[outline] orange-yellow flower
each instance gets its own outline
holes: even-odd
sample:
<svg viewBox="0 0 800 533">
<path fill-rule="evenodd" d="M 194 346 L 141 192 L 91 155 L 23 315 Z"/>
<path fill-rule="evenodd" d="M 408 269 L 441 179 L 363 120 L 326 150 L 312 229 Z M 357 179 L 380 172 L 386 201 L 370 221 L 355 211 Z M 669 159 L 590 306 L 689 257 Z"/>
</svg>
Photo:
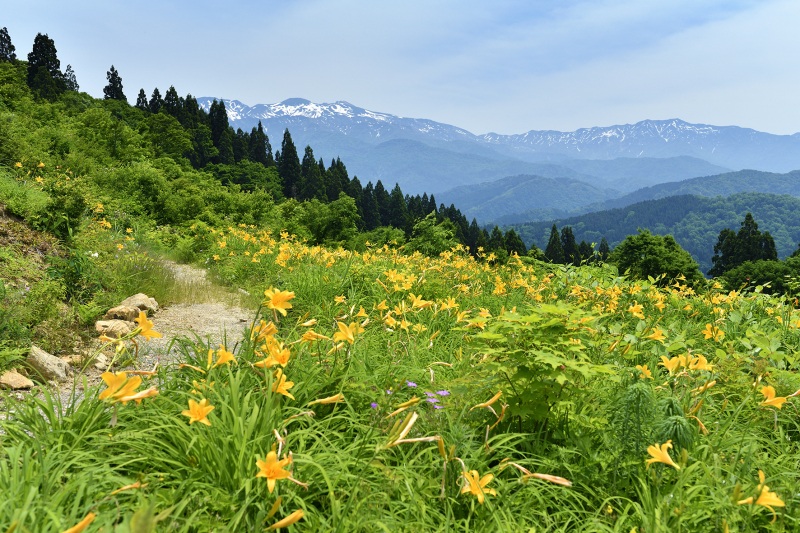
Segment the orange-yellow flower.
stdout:
<svg viewBox="0 0 800 533">
<path fill-rule="evenodd" d="M 661 341 L 663 344 L 663 340 L 667 337 L 664 334 L 663 330 L 659 328 L 655 328 L 653 332 L 649 335 L 646 338 L 657 341 Z"/>
<path fill-rule="evenodd" d="M 257 466 L 260 470 L 255 477 L 262 477 L 266 478 L 269 492 L 272 493 L 274 489 L 277 480 L 289 478 L 292 474 L 283 468 L 289 465 L 292 461 L 291 457 L 287 457 L 278 461 L 276 451 L 270 451 L 267 455 L 265 460 L 257 459 Z"/>
<path fill-rule="evenodd" d="M 267 349 L 269 355 L 265 359 L 254 364 L 257 367 L 270 368 L 277 365 L 284 367 L 288 364 L 291 354 L 290 350 L 286 347 L 283 342 L 280 342 L 271 337 L 269 337 L 264 347 Z"/>
<path fill-rule="evenodd" d="M 739 505 L 752 504 L 763 506 L 770 510 L 773 514 L 773 523 L 777 517 L 774 507 L 784 507 L 785 503 L 778 497 L 776 493 L 770 491 L 768 486 L 765 483 L 765 476 L 762 470 L 758 471 L 760 482 L 757 489 L 759 492 L 758 498 L 754 499 L 752 496 L 737 502 Z"/>
<path fill-rule="evenodd" d="M 676 357 L 668 358 L 662 355 L 661 358 L 661 363 L 658 364 L 664 367 L 668 370 L 671 375 L 681 366 L 682 362 L 681 357 Z"/>
<path fill-rule="evenodd" d="M 783 404 L 787 401 L 787 397 L 777 397 L 776 392 L 773 386 L 765 386 L 761 388 L 761 393 L 765 399 L 759 404 L 763 406 L 774 407 L 781 410 Z"/>
<path fill-rule="evenodd" d="M 724 338 L 724 332 L 718 328 L 714 327 L 711 323 L 707 323 L 704 330 L 702 332 L 705 339 L 709 339 L 713 338 L 713 340 L 719 342 Z"/>
<path fill-rule="evenodd" d="M 311 343 L 320 340 L 330 340 L 330 338 L 324 335 L 317 333 L 312 329 L 308 329 L 301 337 L 301 341 L 304 342 Z"/>
<path fill-rule="evenodd" d="M 289 526 L 295 523 L 300 520 L 304 517 L 304 511 L 301 509 L 299 509 L 277 522 L 268 527 L 267 526 L 267 530 L 271 530 L 284 528 Z"/>
<path fill-rule="evenodd" d="M 637 304 L 632 305 L 629 307 L 627 311 L 633 315 L 635 317 L 640 319 L 644 319 L 646 317 L 643 313 L 643 307 L 642 305 L 637 303 Z"/>
<path fill-rule="evenodd" d="M 675 463 L 669 455 L 668 450 L 672 448 L 671 440 L 669 440 L 662 445 L 656 444 L 648 447 L 647 451 L 651 458 L 645 461 L 648 466 L 655 462 L 660 462 L 672 466 L 678 470 L 680 469 L 680 466 Z"/>
<path fill-rule="evenodd" d="M 140 331 L 139 334 L 149 340 L 153 338 L 161 338 L 162 334 L 153 330 L 153 322 L 147 319 L 147 315 L 144 311 L 140 311 L 138 316 L 134 321 L 138 323 Z"/>
<path fill-rule="evenodd" d="M 281 368 L 279 368 L 274 375 L 274 380 L 271 391 L 284 395 L 294 400 L 294 396 L 287 390 L 294 386 L 294 382 L 288 381 Z"/>
<path fill-rule="evenodd" d="M 189 423 L 190 425 L 196 422 L 211 426 L 210 422 L 207 418 L 208 414 L 215 409 L 215 406 L 209 404 L 207 399 L 203 398 L 198 402 L 192 399 L 188 400 L 189 409 L 182 411 L 182 415 L 189 417 Z"/>
<path fill-rule="evenodd" d="M 334 333 L 333 338 L 334 342 L 346 341 L 350 344 L 354 343 L 355 336 L 363 332 L 363 328 L 356 322 L 352 322 L 349 326 L 343 323 L 337 321 L 337 324 L 339 331 Z"/>
<path fill-rule="evenodd" d="M 653 379 L 652 373 L 651 372 L 649 368 L 645 365 L 636 365 L 635 368 L 641 372 L 643 378 L 652 379 Z"/>
<path fill-rule="evenodd" d="M 497 495 L 495 489 L 486 487 L 487 484 L 493 480 L 493 474 L 487 474 L 482 477 L 479 477 L 479 473 L 475 470 L 461 472 L 466 482 L 465 486 L 461 489 L 461 494 L 470 493 L 476 496 L 479 504 L 483 504 L 486 495 Z"/>
<path fill-rule="evenodd" d="M 94 512 L 89 512 L 78 524 L 63 531 L 62 533 L 79 533 L 85 530 L 94 520 L 96 516 Z"/>
<path fill-rule="evenodd" d="M 281 291 L 271 287 L 264 291 L 265 298 L 263 304 L 268 308 L 278 312 L 285 316 L 287 315 L 287 310 L 293 307 L 288 301 L 295 297 L 295 293 L 288 291 Z"/>
<path fill-rule="evenodd" d="M 502 395 L 502 391 L 498 391 L 494 396 L 487 401 L 485 402 L 474 405 L 470 410 L 470 411 L 475 409 L 478 408 L 485 408 L 489 407 L 495 403 L 501 396 Z"/>
<path fill-rule="evenodd" d="M 317 404 L 328 404 L 344 402 L 345 398 L 342 393 L 338 393 L 338 394 L 324 398 L 319 399 L 312 401 L 307 404 L 309 406 Z"/>
<path fill-rule="evenodd" d="M 224 345 L 220 344 L 220 346 L 217 352 L 217 358 L 212 367 L 216 367 L 233 362 L 236 363 L 236 360 L 234 354 L 226 350 Z"/>
<path fill-rule="evenodd" d="M 135 401 L 140 404 L 142 399 L 158 395 L 157 389 L 151 388 L 137 393 L 136 389 L 141 384 L 142 380 L 140 376 L 135 376 L 129 379 L 126 372 L 105 372 L 100 376 L 108 387 L 97 397 L 101 400 L 108 400 L 112 403 L 120 402 L 124 404 L 130 401 Z"/>
</svg>

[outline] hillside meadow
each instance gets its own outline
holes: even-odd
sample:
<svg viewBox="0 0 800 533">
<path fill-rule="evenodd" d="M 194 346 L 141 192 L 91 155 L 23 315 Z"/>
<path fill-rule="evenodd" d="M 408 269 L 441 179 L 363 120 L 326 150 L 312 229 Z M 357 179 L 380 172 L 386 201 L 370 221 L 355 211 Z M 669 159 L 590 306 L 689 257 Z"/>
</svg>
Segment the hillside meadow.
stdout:
<svg viewBox="0 0 800 533">
<path fill-rule="evenodd" d="M 457 248 L 434 257 L 403 253 L 388 245 L 357 252 L 308 245 L 286 233 L 275 234 L 246 225 L 216 229 L 196 226 L 191 238 L 207 249 L 208 268 L 220 279 L 259 294 L 262 304 L 240 346 L 208 346 L 190 335 L 175 340 L 180 362 L 151 372 L 109 372 L 102 387 L 87 389 L 64 406 L 46 390 L 21 402 L 7 397 L 3 402 L 0 523 L 9 531 L 59 531 L 91 520 L 87 531 L 253 531 L 293 522 L 292 529 L 312 531 L 793 531 L 798 527 L 798 355 L 800 315 L 791 301 L 757 293 L 723 292 L 713 285 L 691 288 L 676 280 L 626 280 L 608 266 L 558 267 L 518 257 L 501 266 L 485 256 L 476 260 Z M 129 233 L 97 226 L 97 240 L 123 245 L 122 255 L 139 253 Z M 155 332 L 146 316 L 132 338 L 115 341 L 120 351 L 142 349 Z"/>
</svg>

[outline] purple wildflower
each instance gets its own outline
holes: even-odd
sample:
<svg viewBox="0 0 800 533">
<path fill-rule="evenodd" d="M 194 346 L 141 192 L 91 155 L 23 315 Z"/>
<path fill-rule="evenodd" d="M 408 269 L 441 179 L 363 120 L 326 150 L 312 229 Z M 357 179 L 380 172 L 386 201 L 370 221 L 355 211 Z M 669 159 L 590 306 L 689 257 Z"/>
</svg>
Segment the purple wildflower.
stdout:
<svg viewBox="0 0 800 533">
<path fill-rule="evenodd" d="M 371 408 L 373 409 L 377 409 L 378 407 L 378 403 L 374 402 L 373 401 L 370 405 Z"/>
<path fill-rule="evenodd" d="M 447 390 L 442 390 L 435 392 L 440 396 L 449 396 L 450 394 L 451 393 Z"/>
<path fill-rule="evenodd" d="M 406 381 L 407 386 L 411 388 L 416 388 L 417 386 L 418 385 L 414 382 L 410 381 Z"/>
<path fill-rule="evenodd" d="M 435 398 L 427 398 L 426 401 L 430 403 L 436 404 L 439 400 L 440 399 L 433 397 Z"/>
</svg>

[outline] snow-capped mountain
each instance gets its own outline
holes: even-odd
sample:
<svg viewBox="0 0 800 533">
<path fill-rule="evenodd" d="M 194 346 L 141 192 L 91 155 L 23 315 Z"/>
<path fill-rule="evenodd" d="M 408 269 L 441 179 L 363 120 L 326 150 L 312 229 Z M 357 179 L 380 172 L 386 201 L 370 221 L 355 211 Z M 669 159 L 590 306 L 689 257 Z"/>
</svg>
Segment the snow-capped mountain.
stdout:
<svg viewBox="0 0 800 533">
<path fill-rule="evenodd" d="M 279 150 L 284 130 L 288 129 L 299 152 L 307 145 L 313 148 L 315 156 L 328 161 L 340 156 L 351 175 L 357 175 L 363 183 L 380 179 L 390 187 L 396 182 L 408 193 L 436 193 L 460 186 L 492 181 L 509 176 L 524 174 L 548 177 L 581 179 L 594 185 L 623 191 L 654 184 L 653 175 L 663 176 L 666 167 L 671 177 L 659 181 L 675 181 L 709 174 L 709 170 L 737 170 L 746 168 L 775 172 L 786 172 L 800 168 L 800 135 L 774 135 L 740 127 L 691 124 L 678 119 L 646 120 L 633 124 L 586 128 L 570 132 L 532 130 L 518 135 L 475 134 L 458 127 L 424 119 L 403 117 L 365 109 L 346 102 L 316 103 L 295 97 L 279 103 L 249 106 L 237 100 L 224 100 L 231 126 L 248 131 L 261 121 L 275 150 Z M 208 111 L 214 98 L 198 98 L 198 103 Z"/>
</svg>

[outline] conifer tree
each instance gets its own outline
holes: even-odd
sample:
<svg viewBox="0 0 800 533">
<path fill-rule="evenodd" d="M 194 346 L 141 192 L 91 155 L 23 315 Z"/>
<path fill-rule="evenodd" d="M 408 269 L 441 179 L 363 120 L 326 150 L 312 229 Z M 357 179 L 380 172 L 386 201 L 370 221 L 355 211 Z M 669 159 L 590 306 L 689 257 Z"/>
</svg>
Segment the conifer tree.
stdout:
<svg viewBox="0 0 800 533">
<path fill-rule="evenodd" d="M 150 99 L 147 105 L 150 111 L 155 114 L 159 112 L 162 107 L 164 103 L 162 97 L 158 88 L 156 87 L 153 91 Z"/>
<path fill-rule="evenodd" d="M 143 111 L 149 111 L 149 106 L 146 94 L 143 88 L 140 88 L 137 98 L 136 102 L 135 107 Z"/>
<path fill-rule="evenodd" d="M 565 264 L 573 264 L 577 266 L 580 265 L 581 259 L 580 253 L 571 226 L 564 226 L 561 231 L 561 243 L 563 254 Z"/>
<path fill-rule="evenodd" d="M 382 183 L 381 180 L 377 180 L 374 189 L 374 195 L 379 211 L 380 226 L 390 226 L 389 195 Z"/>
<path fill-rule="evenodd" d="M 578 249 L 580 260 L 581 261 L 589 260 L 593 260 L 594 252 L 593 245 L 583 240 L 578 244 Z"/>
<path fill-rule="evenodd" d="M 108 100 L 111 99 L 125 101 L 126 99 L 123 90 L 122 80 L 114 66 L 112 65 L 107 73 L 107 79 L 108 83 L 103 90 L 104 95 L 104 99 Z"/>
<path fill-rule="evenodd" d="M 361 204 L 363 212 L 362 215 L 365 227 L 366 230 L 370 231 L 382 225 L 381 224 L 380 212 L 374 191 L 374 187 L 371 181 L 362 189 L 362 200 Z"/>
<path fill-rule="evenodd" d="M 280 158 L 276 161 L 278 173 L 283 185 L 283 190 L 285 198 L 297 198 L 299 194 L 299 189 L 302 177 L 300 160 L 288 129 L 285 129 L 280 152 Z"/>
<path fill-rule="evenodd" d="M 545 250 L 545 258 L 552 263 L 561 264 L 565 263 L 565 257 L 560 236 L 555 224 L 553 224 L 548 243 Z"/>
<path fill-rule="evenodd" d="M 398 183 L 396 183 L 389 196 L 389 225 L 401 229 L 410 233 L 411 227 L 407 207 L 406 200 Z"/>
<path fill-rule="evenodd" d="M 253 128 L 250 134 L 248 148 L 249 160 L 260 163 L 266 167 L 275 166 L 275 161 L 273 157 L 272 150 L 268 137 L 263 128 L 261 121 L 259 119 L 258 126 Z"/>
<path fill-rule="evenodd" d="M 0 62 L 10 62 L 16 60 L 15 47 L 12 43 L 6 27 L 3 27 L 0 31 Z"/>
<path fill-rule="evenodd" d="M 162 106 L 166 112 L 175 117 L 180 121 L 184 110 L 185 102 L 178 94 L 174 86 L 170 86 L 163 98 Z M 200 114 L 200 109 L 195 99 L 194 103 L 196 107 L 196 112 Z M 227 123 L 227 114 L 226 116 L 226 125 Z M 191 94 L 186 97 L 189 98 Z"/>
<path fill-rule="evenodd" d="M 234 161 L 238 162 L 249 159 L 249 151 L 250 135 L 244 132 L 241 128 L 237 128 L 232 143 Z"/>
<path fill-rule="evenodd" d="M 315 159 L 311 146 L 306 146 L 303 159 L 301 165 L 301 171 L 300 194 L 299 199 L 304 200 L 317 199 L 323 201 L 327 201 L 327 195 L 318 163 Z"/>
<path fill-rule="evenodd" d="M 602 237 L 598 248 L 598 252 L 600 260 L 605 262 L 608 258 L 611 252 L 610 247 L 606 238 Z"/>
<path fill-rule="evenodd" d="M 777 252 L 774 240 L 769 232 L 760 232 L 752 214 L 748 212 L 741 224 L 740 230 L 736 234 L 729 228 L 723 229 L 718 236 L 718 240 L 714 247 L 713 265 L 708 274 L 716 277 L 748 261 L 769 260 L 777 260 Z"/>
<path fill-rule="evenodd" d="M 505 244 L 504 237 L 502 232 L 496 224 L 491 231 L 487 245 L 487 249 L 491 251 L 505 250 Z"/>
<path fill-rule="evenodd" d="M 515 253 L 520 256 L 526 255 L 527 251 L 525 244 L 521 238 L 514 229 L 509 229 L 504 236 L 504 241 L 505 249 L 510 255 Z"/>
<path fill-rule="evenodd" d="M 68 91 L 79 92 L 79 85 L 77 81 L 76 76 L 70 64 L 68 64 L 64 73 L 64 77 L 65 89 Z"/>
<path fill-rule="evenodd" d="M 57 56 L 57 51 L 53 40 L 49 38 L 47 34 L 38 33 L 35 38 L 32 50 L 28 55 L 27 78 L 27 83 L 34 94 L 40 97 L 51 100 L 56 98 L 66 90 L 66 86 L 63 74 L 60 69 L 60 62 Z"/>
</svg>

